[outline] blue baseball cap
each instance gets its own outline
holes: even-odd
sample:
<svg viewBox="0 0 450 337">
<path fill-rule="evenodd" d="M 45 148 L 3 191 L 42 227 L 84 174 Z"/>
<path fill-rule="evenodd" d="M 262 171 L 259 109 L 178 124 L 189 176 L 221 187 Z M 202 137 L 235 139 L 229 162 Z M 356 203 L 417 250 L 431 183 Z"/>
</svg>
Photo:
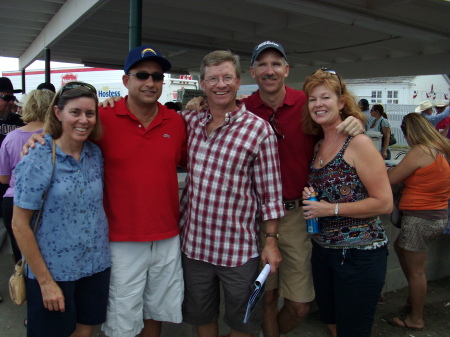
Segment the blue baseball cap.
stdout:
<svg viewBox="0 0 450 337">
<path fill-rule="evenodd" d="M 274 49 L 281 53 L 281 54 L 287 62 L 287 59 L 286 54 L 282 45 L 272 41 L 264 41 L 255 47 L 251 58 L 251 65 L 253 65 L 256 59 L 257 59 L 261 52 L 269 48 Z"/>
<path fill-rule="evenodd" d="M 126 60 L 124 68 L 124 72 L 127 74 L 132 67 L 139 62 L 145 60 L 152 60 L 160 64 L 164 72 L 170 71 L 171 67 L 171 63 L 165 58 L 162 55 L 158 50 L 147 45 L 145 46 L 141 46 L 130 50 Z"/>
</svg>

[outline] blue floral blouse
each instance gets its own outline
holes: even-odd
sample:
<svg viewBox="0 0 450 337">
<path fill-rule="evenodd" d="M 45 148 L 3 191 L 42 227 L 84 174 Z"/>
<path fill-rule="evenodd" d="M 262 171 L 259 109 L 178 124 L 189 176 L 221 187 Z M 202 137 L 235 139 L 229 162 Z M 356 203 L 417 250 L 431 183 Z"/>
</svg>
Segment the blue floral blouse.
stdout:
<svg viewBox="0 0 450 337">
<path fill-rule="evenodd" d="M 107 218 L 103 208 L 103 160 L 101 151 L 95 144 L 85 141 L 79 161 L 61 151 L 57 145 L 56 150 L 56 158 L 53 176 L 51 179 L 52 170 L 51 153 L 52 137 L 45 135 L 46 145 L 37 144 L 35 149 L 31 149 L 29 154 L 18 163 L 15 169 L 16 182 L 14 200 L 15 205 L 24 209 L 36 210 L 30 225 L 34 226 L 36 216 L 42 204 L 42 196 L 48 190 L 46 199 L 36 233 L 37 242 L 43 257 L 55 281 L 73 281 L 102 271 L 111 266 L 110 259 Z M 36 278 L 29 267 L 28 277 Z"/>
</svg>

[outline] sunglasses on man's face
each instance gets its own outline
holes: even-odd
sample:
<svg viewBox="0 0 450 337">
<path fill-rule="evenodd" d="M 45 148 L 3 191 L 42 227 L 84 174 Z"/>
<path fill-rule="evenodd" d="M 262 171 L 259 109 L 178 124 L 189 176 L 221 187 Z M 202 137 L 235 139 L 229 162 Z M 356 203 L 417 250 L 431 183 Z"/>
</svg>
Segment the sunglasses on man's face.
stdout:
<svg viewBox="0 0 450 337">
<path fill-rule="evenodd" d="M 136 73 L 129 73 L 126 75 L 132 76 L 136 76 L 137 79 L 142 80 L 148 80 L 151 76 L 153 81 L 158 81 L 156 82 L 163 81 L 164 79 L 164 74 L 158 73 L 139 72 Z"/>
<path fill-rule="evenodd" d="M 14 101 L 16 100 L 16 97 L 13 95 L 0 95 L 0 98 L 7 102 Z"/>
</svg>

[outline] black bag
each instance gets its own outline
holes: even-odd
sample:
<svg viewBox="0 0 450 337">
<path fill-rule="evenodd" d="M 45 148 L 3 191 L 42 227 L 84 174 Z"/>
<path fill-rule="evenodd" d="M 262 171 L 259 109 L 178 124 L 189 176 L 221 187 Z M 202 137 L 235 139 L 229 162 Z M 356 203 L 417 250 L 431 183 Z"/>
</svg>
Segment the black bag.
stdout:
<svg viewBox="0 0 450 337">
<path fill-rule="evenodd" d="M 390 133 L 389 146 L 393 145 L 397 143 L 397 141 L 392 131 Z M 379 126 L 381 134 L 383 134 L 382 129 L 382 125 L 381 125 L 382 123 L 380 122 L 380 126 Z M 382 139 L 382 144 L 384 144 L 384 135 Z M 383 116 L 382 119 L 384 119 Z"/>
<path fill-rule="evenodd" d="M 391 214 L 391 221 L 394 227 L 400 228 L 401 226 L 401 222 L 403 214 L 398 208 L 399 202 L 401 198 L 402 192 L 404 187 L 403 183 L 400 183 L 400 184 L 392 186 L 393 196 L 393 210 Z"/>
</svg>

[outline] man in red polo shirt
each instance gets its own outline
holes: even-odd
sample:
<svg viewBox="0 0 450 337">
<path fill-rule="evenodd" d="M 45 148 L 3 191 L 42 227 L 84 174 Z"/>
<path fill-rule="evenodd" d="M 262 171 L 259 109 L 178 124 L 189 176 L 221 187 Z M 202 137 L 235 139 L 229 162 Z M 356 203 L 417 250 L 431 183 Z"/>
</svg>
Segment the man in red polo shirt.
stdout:
<svg viewBox="0 0 450 337">
<path fill-rule="evenodd" d="M 112 107 L 100 108 L 99 112 L 104 134 L 99 143 L 104 159 L 104 206 L 108 221 L 112 264 L 107 319 L 101 328 L 108 337 L 160 337 L 161 321 L 179 323 L 183 320 L 181 311 L 184 289 L 178 222 L 179 212 L 177 165 L 185 166 L 186 150 L 186 128 L 183 120 L 178 114 L 158 102 L 162 92 L 164 73 L 171 69 L 171 64 L 155 49 L 149 46 L 142 46 L 131 50 L 125 63 L 123 81 L 128 90 L 128 95 Z"/>
<path fill-rule="evenodd" d="M 123 82 L 128 89 L 128 95 L 112 107 L 100 109 L 101 121 L 104 127 L 104 135 L 98 143 L 103 153 L 105 165 L 105 210 L 109 221 L 112 260 L 110 294 L 107 319 L 102 328 L 109 337 L 133 337 L 138 334 L 142 336 L 160 336 L 161 321 L 180 323 L 182 319 L 181 308 L 183 297 L 183 284 L 178 223 L 179 217 L 178 184 L 176 166 L 185 159 L 186 141 L 186 127 L 180 116 L 157 101 L 162 93 L 164 74 L 172 66 L 157 50 L 149 46 L 141 46 L 130 51 L 125 64 Z"/>
</svg>

